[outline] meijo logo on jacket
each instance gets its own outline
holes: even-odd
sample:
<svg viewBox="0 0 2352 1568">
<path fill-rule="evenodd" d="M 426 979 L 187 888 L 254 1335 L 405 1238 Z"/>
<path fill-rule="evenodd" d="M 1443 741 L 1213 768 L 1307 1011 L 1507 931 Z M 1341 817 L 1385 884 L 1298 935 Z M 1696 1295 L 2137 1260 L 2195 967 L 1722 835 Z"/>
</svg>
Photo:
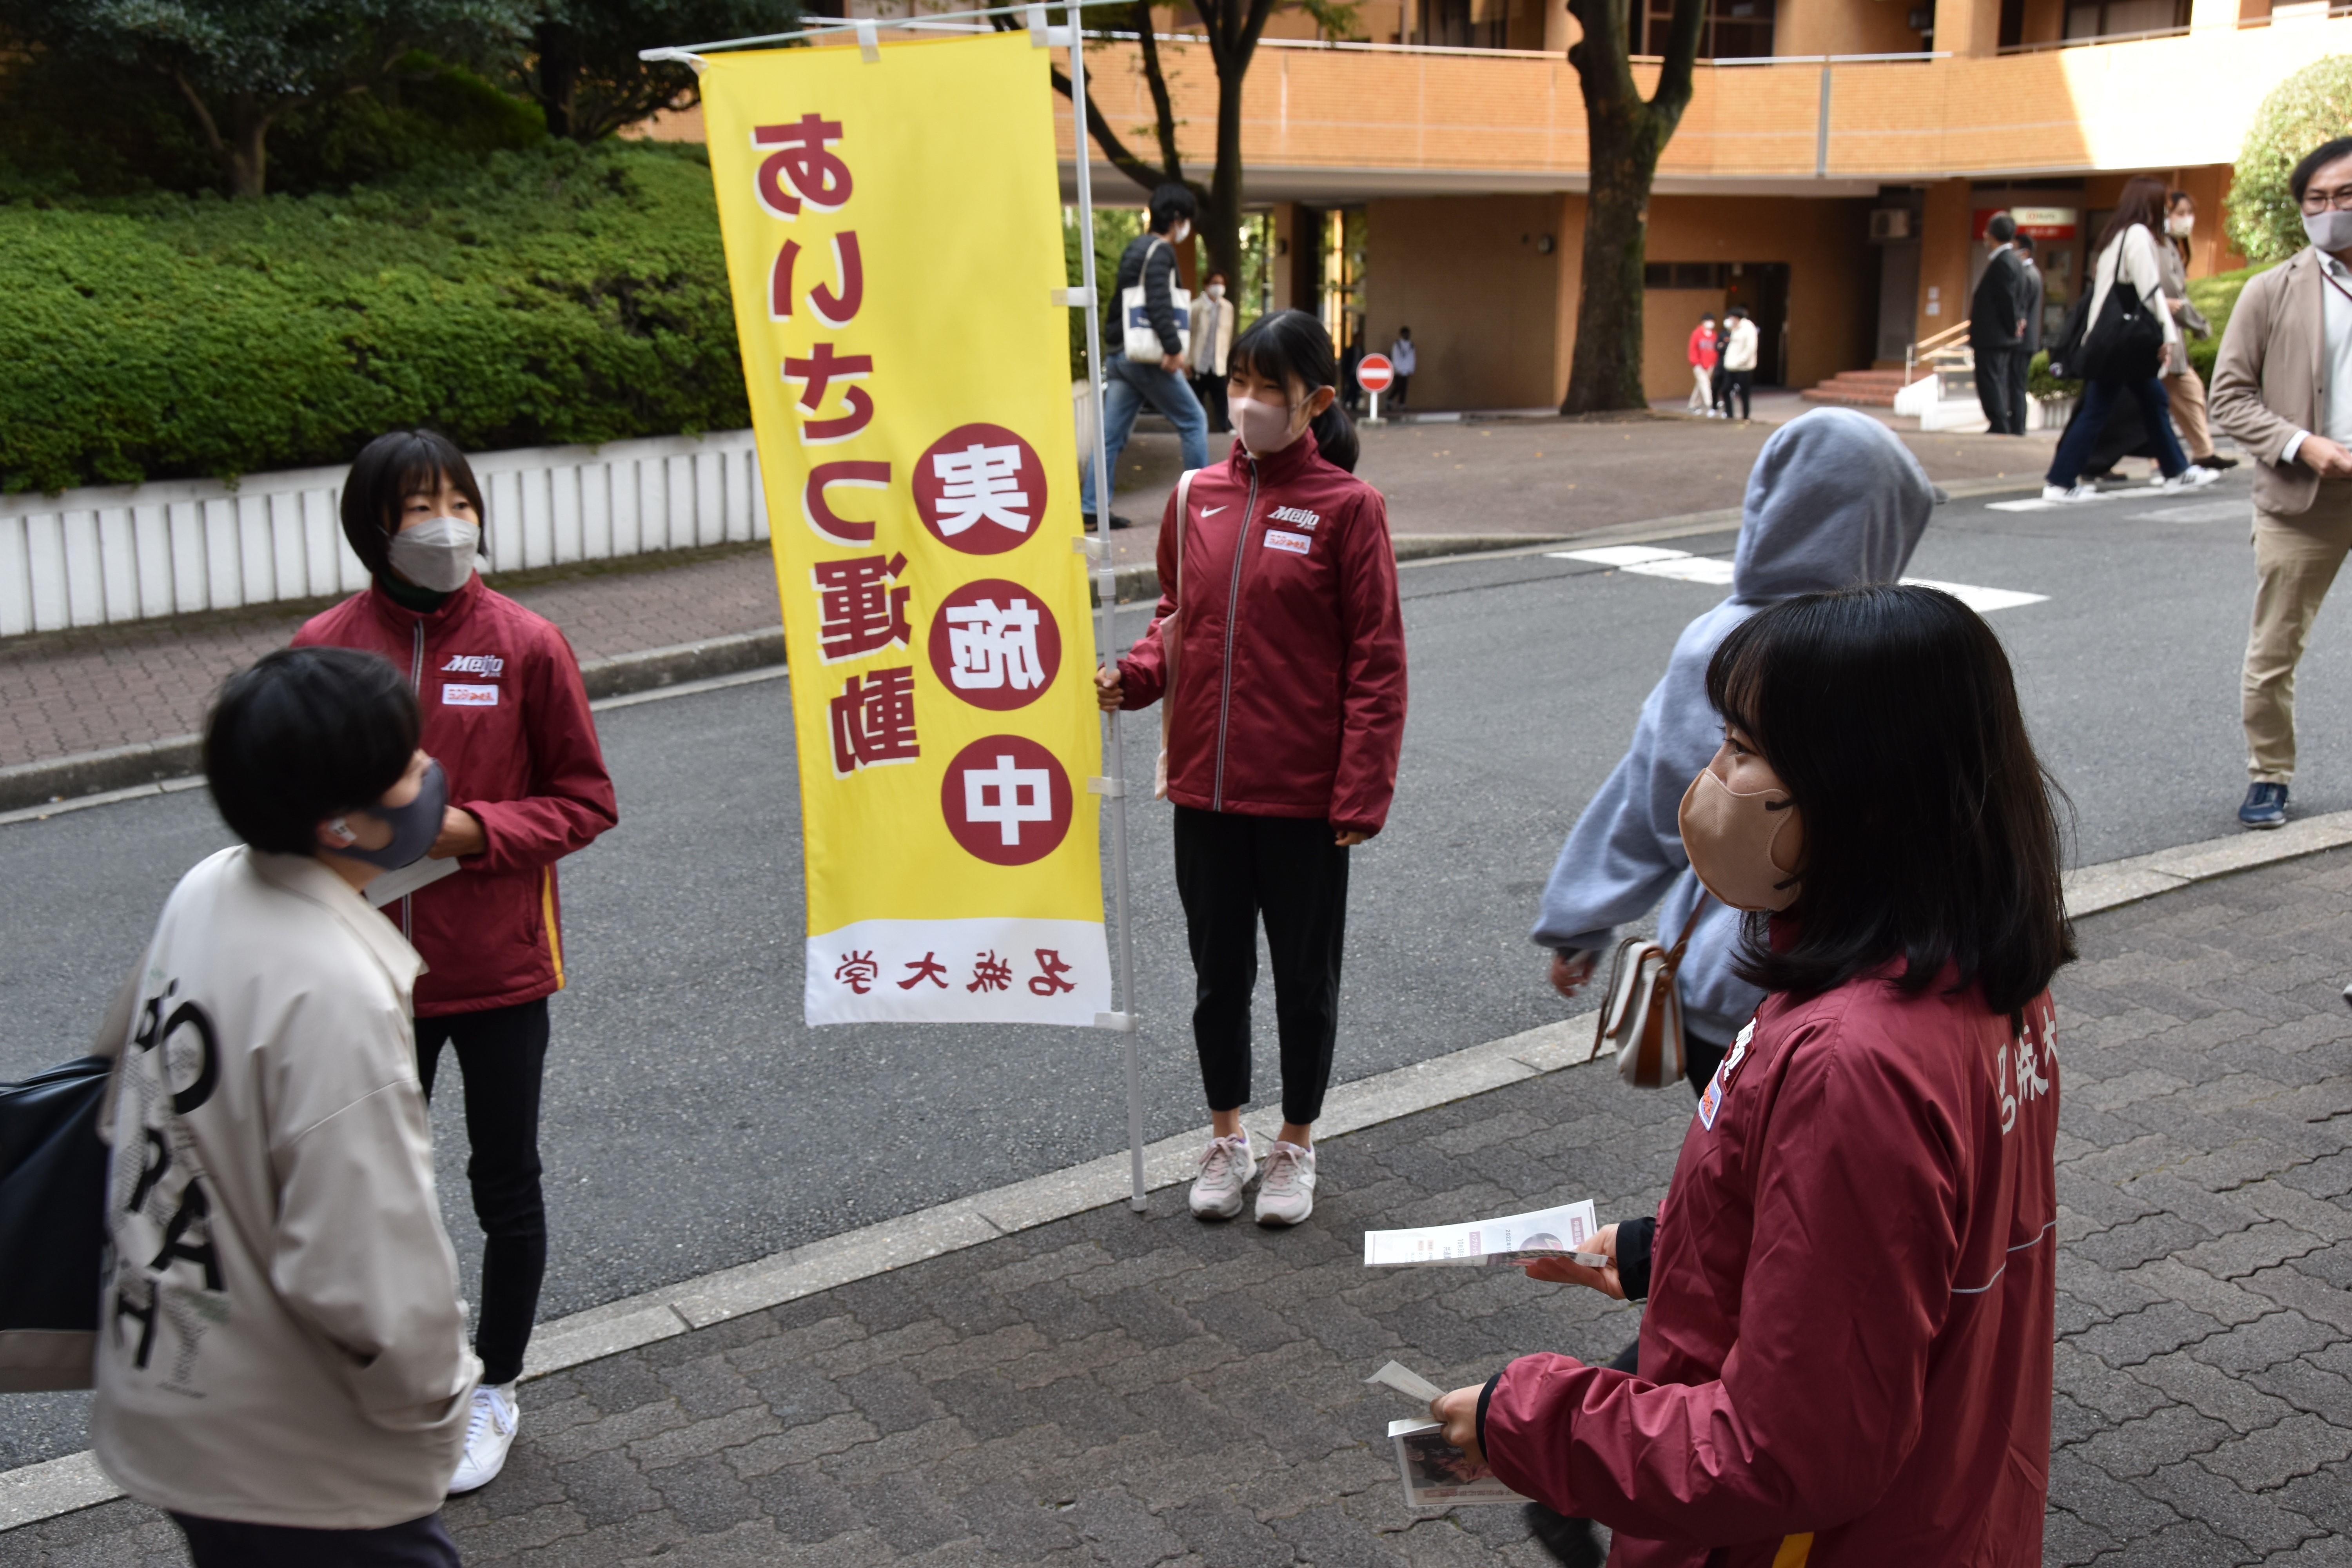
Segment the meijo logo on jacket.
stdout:
<svg viewBox="0 0 2352 1568">
<path fill-rule="evenodd" d="M 455 655 L 442 667 L 440 672 L 495 677 L 501 675 L 504 661 L 501 656 L 473 656 Z"/>
<path fill-rule="evenodd" d="M 1292 523 L 1311 532 L 1320 521 L 1319 514 L 1304 509 L 1292 507 L 1278 507 L 1270 513 L 1270 521 Z"/>
</svg>

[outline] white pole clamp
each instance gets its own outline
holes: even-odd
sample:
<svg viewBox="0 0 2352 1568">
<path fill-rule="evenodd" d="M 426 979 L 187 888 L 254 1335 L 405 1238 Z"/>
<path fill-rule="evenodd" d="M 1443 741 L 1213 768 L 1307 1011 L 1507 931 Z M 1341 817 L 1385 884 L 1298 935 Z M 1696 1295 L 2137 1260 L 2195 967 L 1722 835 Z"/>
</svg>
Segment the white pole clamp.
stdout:
<svg viewBox="0 0 2352 1568">
<path fill-rule="evenodd" d="M 876 22 L 871 19 L 858 19 L 855 25 L 856 35 L 862 59 L 866 63 L 875 63 L 879 61 L 878 33 Z"/>
<path fill-rule="evenodd" d="M 1088 788 L 1090 793 L 1108 797 L 1123 796 L 1126 793 L 1124 780 L 1097 775 L 1088 778 Z"/>
<path fill-rule="evenodd" d="M 1096 1015 L 1094 1026 L 1114 1032 L 1124 1033 L 1133 1033 L 1138 1026 L 1134 1014 L 1124 1012 L 1100 1012 Z"/>
</svg>

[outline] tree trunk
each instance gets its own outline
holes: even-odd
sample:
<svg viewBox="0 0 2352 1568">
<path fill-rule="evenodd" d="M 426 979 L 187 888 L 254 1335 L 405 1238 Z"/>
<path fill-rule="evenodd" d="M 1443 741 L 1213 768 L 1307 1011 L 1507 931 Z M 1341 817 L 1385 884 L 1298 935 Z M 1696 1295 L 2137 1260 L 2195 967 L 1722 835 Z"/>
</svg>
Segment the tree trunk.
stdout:
<svg viewBox="0 0 2352 1568">
<path fill-rule="evenodd" d="M 1247 61 L 1245 58 L 1227 74 L 1227 68 L 1220 66 L 1216 157 L 1213 175 L 1198 225 L 1208 252 L 1204 273 L 1222 272 L 1227 280 L 1229 299 L 1239 299 L 1242 277 L 1240 232 L 1244 194 L 1241 107 Z"/>
<path fill-rule="evenodd" d="M 1656 142 L 1622 122 L 1622 117 L 1589 114 L 1591 177 L 1582 247 L 1581 281 L 1571 374 L 1562 412 L 1570 415 L 1646 407 L 1643 374 L 1644 277 L 1647 205 L 1657 157 Z"/>
<path fill-rule="evenodd" d="M 272 115 L 249 111 L 236 128 L 234 139 L 226 153 L 233 198 L 252 200 L 265 195 L 267 165 L 267 134 Z"/>
<path fill-rule="evenodd" d="M 537 56 L 537 95 L 550 136 L 561 139 L 575 139 L 577 126 L 572 107 L 581 68 L 577 35 L 571 26 L 542 19 L 533 29 L 533 42 Z"/>
</svg>

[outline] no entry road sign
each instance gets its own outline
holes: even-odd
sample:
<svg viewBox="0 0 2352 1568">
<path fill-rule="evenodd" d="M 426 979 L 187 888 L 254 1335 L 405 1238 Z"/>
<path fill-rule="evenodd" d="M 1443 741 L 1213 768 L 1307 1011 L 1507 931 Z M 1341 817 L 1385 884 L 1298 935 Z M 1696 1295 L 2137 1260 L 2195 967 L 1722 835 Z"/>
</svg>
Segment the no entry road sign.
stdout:
<svg viewBox="0 0 2352 1568">
<path fill-rule="evenodd" d="M 1357 376 L 1360 384 L 1366 393 L 1376 394 L 1386 391 L 1393 383 L 1396 374 L 1391 361 L 1384 355 L 1375 353 L 1365 356 L 1359 363 Z"/>
</svg>

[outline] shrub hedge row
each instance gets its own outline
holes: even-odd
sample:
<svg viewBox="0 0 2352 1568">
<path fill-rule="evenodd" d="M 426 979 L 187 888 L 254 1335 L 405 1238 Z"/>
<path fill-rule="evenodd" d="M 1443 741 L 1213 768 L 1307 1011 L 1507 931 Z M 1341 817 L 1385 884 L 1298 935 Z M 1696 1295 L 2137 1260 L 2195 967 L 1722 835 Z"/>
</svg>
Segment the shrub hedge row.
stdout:
<svg viewBox="0 0 2352 1568">
<path fill-rule="evenodd" d="M 368 437 L 396 425 L 430 424 L 473 450 L 741 427 L 750 422 L 709 174 L 698 148 L 556 143 L 447 173 L 336 195 L 231 202 L 165 196 L 69 206 L 0 205 L 0 490 L 242 473 L 346 460 Z"/>
</svg>

